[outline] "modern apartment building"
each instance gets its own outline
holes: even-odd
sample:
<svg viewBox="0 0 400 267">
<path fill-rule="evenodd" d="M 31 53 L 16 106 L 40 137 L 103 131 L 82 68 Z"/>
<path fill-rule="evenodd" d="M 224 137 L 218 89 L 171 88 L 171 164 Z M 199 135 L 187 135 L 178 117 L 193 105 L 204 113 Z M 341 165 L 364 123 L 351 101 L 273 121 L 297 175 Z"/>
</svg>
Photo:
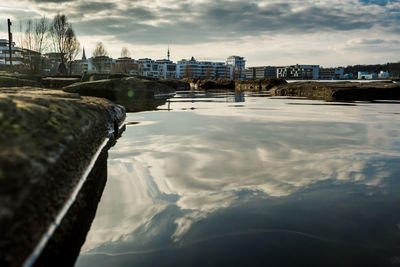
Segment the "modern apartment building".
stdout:
<svg viewBox="0 0 400 267">
<path fill-rule="evenodd" d="M 232 79 L 239 80 L 244 80 L 246 76 L 244 75 L 246 74 L 245 67 L 245 62 L 244 57 L 236 56 L 231 56 L 227 58 L 226 63 L 227 66 L 231 66 L 232 71 L 231 75 L 230 75 Z"/>
<path fill-rule="evenodd" d="M 10 65 L 9 44 L 8 40 L 6 39 L 0 39 L 0 65 Z M 15 65 L 22 65 L 24 64 L 24 60 L 23 49 L 16 47 L 15 46 L 15 42 L 12 42 L 11 48 L 12 58 L 12 64 Z"/>
<path fill-rule="evenodd" d="M 277 70 L 277 78 L 289 79 L 300 80 L 311 80 L 311 79 L 315 80 L 319 79 L 319 65 L 291 65 L 293 66 L 278 67 Z"/>
<path fill-rule="evenodd" d="M 157 67 L 157 77 L 160 78 L 165 78 L 172 79 L 177 77 L 177 65 L 178 64 L 174 63 L 168 59 L 160 59 L 162 60 L 157 60 L 156 59 L 155 64 Z"/>
</svg>

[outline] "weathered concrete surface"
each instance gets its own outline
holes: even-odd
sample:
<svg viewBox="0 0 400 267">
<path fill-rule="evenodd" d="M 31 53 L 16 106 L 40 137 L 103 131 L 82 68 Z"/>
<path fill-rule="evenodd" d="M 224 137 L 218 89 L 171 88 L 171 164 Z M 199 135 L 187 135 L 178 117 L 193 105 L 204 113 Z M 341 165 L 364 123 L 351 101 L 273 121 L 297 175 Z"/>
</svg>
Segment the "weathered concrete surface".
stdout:
<svg viewBox="0 0 400 267">
<path fill-rule="evenodd" d="M 125 117 L 124 108 L 104 99 L 89 97 L 81 97 L 76 94 L 71 94 L 60 91 L 37 88 L 0 88 L 0 220 L 0 266 L 20 266 L 32 251 L 70 195 L 73 189 L 98 148 L 110 131 L 122 123 Z"/>
<path fill-rule="evenodd" d="M 42 79 L 42 83 L 45 88 L 58 89 L 59 89 L 72 84 L 75 83 L 79 82 L 82 80 L 79 78 L 67 78 L 51 77 L 47 77 Z"/>
<path fill-rule="evenodd" d="M 283 79 L 272 78 L 268 78 L 266 79 L 261 79 L 242 81 L 235 81 L 235 90 L 240 91 L 252 91 L 256 92 L 261 91 L 267 91 L 276 86 L 287 84 L 287 82 Z"/>
<path fill-rule="evenodd" d="M 400 99 L 400 85 L 396 83 L 378 82 L 367 82 L 363 83 L 353 82 L 330 82 L 326 83 L 320 82 L 296 82 L 278 86 L 271 89 L 271 96 L 290 96 L 305 97 L 313 99 L 318 99 L 330 101 L 340 100 L 341 101 L 354 101 L 358 100 L 362 101 L 379 100 L 389 100 Z"/>
<path fill-rule="evenodd" d="M 38 82 L 33 80 L 23 79 L 18 78 L 9 76 L 0 76 L 0 87 L 21 87 L 26 86 L 41 87 L 41 84 Z"/>
<path fill-rule="evenodd" d="M 73 266 L 80 252 L 80 250 L 86 239 L 86 237 L 96 213 L 98 205 L 102 195 L 107 179 L 107 170 L 108 146 L 106 146 L 98 158 L 92 170 L 80 191 L 75 201 L 47 244 L 40 256 L 33 266 Z"/>
<path fill-rule="evenodd" d="M 102 80 L 97 81 L 77 83 L 63 88 L 64 91 L 69 92 L 77 93 L 81 95 L 101 97 L 112 101 L 125 107 L 127 111 L 134 112 L 156 109 L 154 108 L 165 103 L 167 98 L 172 96 L 176 91 L 171 87 L 151 80 L 147 80 L 134 77 L 129 77 L 129 78 Z"/>
</svg>

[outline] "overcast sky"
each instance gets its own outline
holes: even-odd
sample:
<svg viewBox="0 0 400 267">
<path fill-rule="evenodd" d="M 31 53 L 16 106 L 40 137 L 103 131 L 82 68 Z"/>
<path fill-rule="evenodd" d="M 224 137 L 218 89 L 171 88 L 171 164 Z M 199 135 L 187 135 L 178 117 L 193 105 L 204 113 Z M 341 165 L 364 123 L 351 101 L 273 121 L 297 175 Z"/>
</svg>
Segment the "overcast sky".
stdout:
<svg viewBox="0 0 400 267">
<path fill-rule="evenodd" d="M 167 49 L 170 45 L 171 59 L 175 61 L 193 56 L 199 60 L 207 60 L 224 61 L 230 55 L 244 56 L 247 61 L 246 66 L 306 64 L 318 64 L 324 66 L 343 66 L 351 64 L 364 64 L 394 62 L 400 61 L 400 0 L 266 0 L 262 1 L 240 0 L 93 0 L 0 0 L 0 39 L 7 39 L 7 28 L 6 19 L 10 18 L 14 21 L 13 30 L 18 31 L 18 20 L 45 16 L 52 19 L 57 12 L 64 13 L 73 25 L 81 45 L 85 47 L 87 55 L 91 55 L 96 42 L 102 41 L 111 56 L 115 58 L 119 56 L 123 46 L 128 47 L 133 58 L 149 57 L 155 59 L 166 58 Z"/>
</svg>

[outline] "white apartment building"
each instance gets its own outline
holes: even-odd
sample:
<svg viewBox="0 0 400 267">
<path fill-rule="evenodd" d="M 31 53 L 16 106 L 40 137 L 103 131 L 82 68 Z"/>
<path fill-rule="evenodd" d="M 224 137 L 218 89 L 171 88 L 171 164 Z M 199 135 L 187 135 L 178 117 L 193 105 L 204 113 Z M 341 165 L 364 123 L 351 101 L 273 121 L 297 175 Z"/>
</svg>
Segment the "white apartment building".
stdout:
<svg viewBox="0 0 400 267">
<path fill-rule="evenodd" d="M 158 76 L 158 68 L 153 66 L 155 62 L 155 61 L 149 58 L 141 58 L 136 61 L 138 65 L 138 71 L 139 75 L 143 76 L 154 77 Z"/>
<path fill-rule="evenodd" d="M 156 62 L 154 63 L 157 67 L 158 76 L 156 77 L 160 78 L 169 79 L 173 79 L 177 77 L 177 64 L 167 59 L 162 59 L 160 60 L 156 60 Z"/>
<path fill-rule="evenodd" d="M 6 39 L 0 39 L 0 64 L 3 65 L 10 65 L 9 44 L 8 40 Z M 23 65 L 24 63 L 23 51 L 21 48 L 15 47 L 15 42 L 12 42 L 11 48 L 12 50 L 12 64 L 15 65 Z"/>
</svg>

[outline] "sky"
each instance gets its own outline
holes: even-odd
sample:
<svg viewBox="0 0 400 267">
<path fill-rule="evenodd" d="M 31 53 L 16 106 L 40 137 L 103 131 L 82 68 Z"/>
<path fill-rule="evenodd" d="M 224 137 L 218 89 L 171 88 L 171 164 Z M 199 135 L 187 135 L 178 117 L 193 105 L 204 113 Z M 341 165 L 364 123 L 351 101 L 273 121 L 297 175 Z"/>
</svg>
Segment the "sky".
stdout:
<svg viewBox="0 0 400 267">
<path fill-rule="evenodd" d="M 198 60 L 225 61 L 228 56 L 237 55 L 245 57 L 246 67 L 272 65 L 317 64 L 326 67 L 395 62 L 400 62 L 400 0 L 262 0 L 258 1 L 244 0 L 102 0 L 0 0 L 0 39 L 7 39 L 7 17 L 13 21 L 14 40 L 18 42 L 19 21 L 24 22 L 27 18 L 37 19 L 43 16 L 51 19 L 58 13 L 65 14 L 72 25 L 81 44 L 85 48 L 87 57 L 91 55 L 97 42 L 103 42 L 110 56 L 116 58 L 120 56 L 122 47 L 128 48 L 133 59 L 148 57 L 154 59 L 166 58 L 168 45 L 171 53 L 171 60 L 176 61 L 193 57 Z"/>
</svg>

